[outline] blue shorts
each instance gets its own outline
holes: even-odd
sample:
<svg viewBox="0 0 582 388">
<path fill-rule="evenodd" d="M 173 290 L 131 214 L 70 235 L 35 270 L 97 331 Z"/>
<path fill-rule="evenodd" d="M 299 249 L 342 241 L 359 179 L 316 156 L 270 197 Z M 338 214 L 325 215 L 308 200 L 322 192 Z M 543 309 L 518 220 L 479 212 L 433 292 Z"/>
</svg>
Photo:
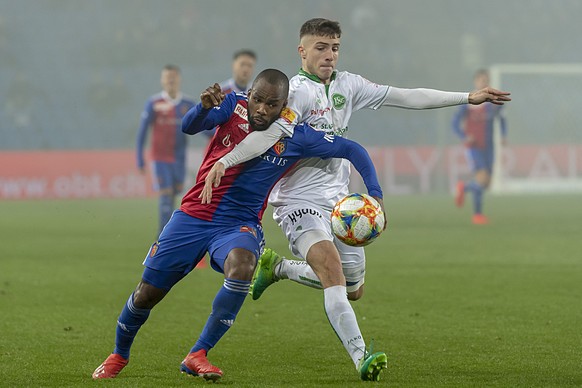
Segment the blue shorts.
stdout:
<svg viewBox="0 0 582 388">
<path fill-rule="evenodd" d="M 156 287 L 168 290 L 178 281 L 195 268 L 202 259 L 207 251 L 210 256 L 210 263 L 213 269 L 221 273 L 224 273 L 224 263 L 230 251 L 236 248 L 243 248 L 253 253 L 257 259 L 264 244 L 262 228 L 257 224 L 234 221 L 231 225 L 218 224 L 193 217 L 179 210 L 176 210 L 160 235 L 159 240 L 152 245 L 143 263 L 146 267 L 144 273 L 143 280 Z"/>
<path fill-rule="evenodd" d="M 154 183 L 154 189 L 159 190 L 177 187 L 175 186 L 183 185 L 185 178 L 185 161 L 167 162 L 153 161 Z"/>
<path fill-rule="evenodd" d="M 480 170 L 486 170 L 490 175 L 493 167 L 494 155 L 492 146 L 484 149 L 478 148 L 468 148 L 466 151 L 466 157 L 469 164 L 473 172 Z"/>
</svg>

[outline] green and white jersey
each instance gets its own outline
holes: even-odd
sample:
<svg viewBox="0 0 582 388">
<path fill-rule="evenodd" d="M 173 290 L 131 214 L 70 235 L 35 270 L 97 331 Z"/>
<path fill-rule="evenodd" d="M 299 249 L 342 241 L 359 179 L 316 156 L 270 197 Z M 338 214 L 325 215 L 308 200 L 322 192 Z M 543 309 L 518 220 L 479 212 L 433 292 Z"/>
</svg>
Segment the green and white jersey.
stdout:
<svg viewBox="0 0 582 388">
<path fill-rule="evenodd" d="M 382 106 L 388 95 L 389 86 L 372 83 L 362 76 L 343 71 L 335 71 L 329 85 L 324 85 L 317 77 L 302 71 L 291 79 L 288 106 L 297 116 L 295 122 L 309 124 L 317 130 L 332 133 L 337 136 L 347 137 L 349 120 L 353 112 L 366 108 L 375 110 Z M 311 158 L 302 160 L 275 185 L 268 200 L 275 207 L 282 206 L 296 202 L 309 202 L 331 210 L 337 201 L 348 193 L 350 162 L 342 159 L 327 159 Z"/>
</svg>

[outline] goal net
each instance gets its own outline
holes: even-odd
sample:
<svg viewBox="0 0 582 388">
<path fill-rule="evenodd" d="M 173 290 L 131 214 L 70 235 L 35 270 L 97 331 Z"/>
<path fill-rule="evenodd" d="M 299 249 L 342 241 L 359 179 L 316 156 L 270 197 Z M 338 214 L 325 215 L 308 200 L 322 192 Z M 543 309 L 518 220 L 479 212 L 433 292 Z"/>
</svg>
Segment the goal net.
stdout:
<svg viewBox="0 0 582 388">
<path fill-rule="evenodd" d="M 502 109 L 507 121 L 507 146 L 502 147 L 498 122 L 495 131 L 495 159 L 491 191 L 497 193 L 537 193 L 582 192 L 582 92 L 582 64 L 501 64 L 490 67 L 491 86 L 499 89 L 511 91 L 513 100 Z"/>
</svg>

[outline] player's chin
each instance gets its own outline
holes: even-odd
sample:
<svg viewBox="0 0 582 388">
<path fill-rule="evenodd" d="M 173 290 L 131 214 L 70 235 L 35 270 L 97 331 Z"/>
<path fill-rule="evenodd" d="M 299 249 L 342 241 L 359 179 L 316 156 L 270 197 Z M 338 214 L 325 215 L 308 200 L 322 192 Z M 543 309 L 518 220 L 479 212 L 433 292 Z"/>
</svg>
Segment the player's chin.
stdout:
<svg viewBox="0 0 582 388">
<path fill-rule="evenodd" d="M 250 122 L 252 127 L 254 131 L 262 131 L 266 130 L 269 126 L 271 124 L 267 121 L 263 120 L 251 119 Z"/>
</svg>

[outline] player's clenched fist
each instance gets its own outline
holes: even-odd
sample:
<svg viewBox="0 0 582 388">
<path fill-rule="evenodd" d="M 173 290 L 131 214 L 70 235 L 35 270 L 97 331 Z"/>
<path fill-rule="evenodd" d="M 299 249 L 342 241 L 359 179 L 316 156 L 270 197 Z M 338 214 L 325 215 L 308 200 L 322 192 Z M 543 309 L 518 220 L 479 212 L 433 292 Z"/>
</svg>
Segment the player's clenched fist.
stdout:
<svg viewBox="0 0 582 388">
<path fill-rule="evenodd" d="M 208 109 L 212 108 L 221 104 L 225 97 L 224 93 L 222 93 L 221 89 L 218 83 L 214 83 L 214 85 L 207 88 L 200 96 L 201 101 L 203 108 Z"/>
</svg>

